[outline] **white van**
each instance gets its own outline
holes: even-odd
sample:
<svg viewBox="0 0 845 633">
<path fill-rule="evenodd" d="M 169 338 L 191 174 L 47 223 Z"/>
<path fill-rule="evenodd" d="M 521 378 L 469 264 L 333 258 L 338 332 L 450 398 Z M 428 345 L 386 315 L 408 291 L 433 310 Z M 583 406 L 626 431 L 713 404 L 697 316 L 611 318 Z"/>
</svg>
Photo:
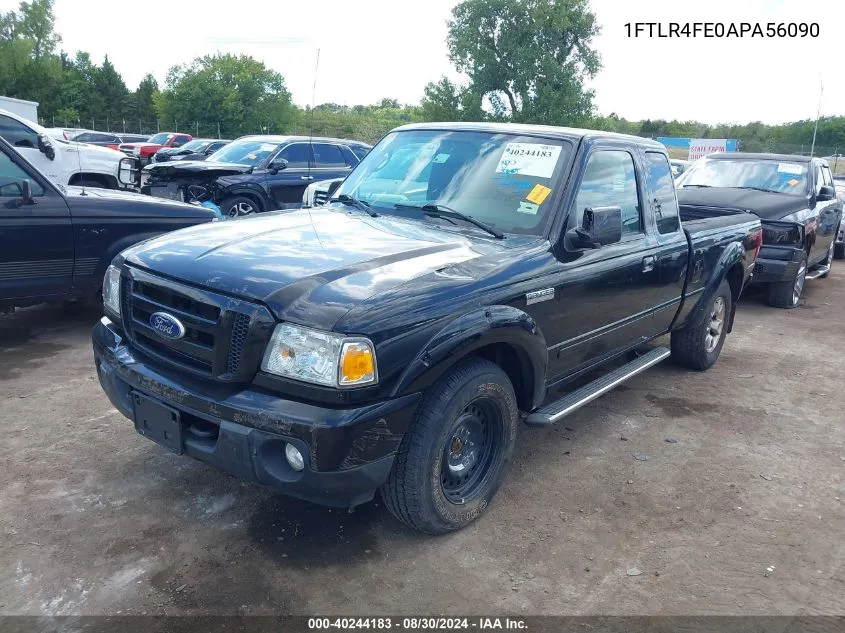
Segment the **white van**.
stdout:
<svg viewBox="0 0 845 633">
<path fill-rule="evenodd" d="M 23 156 L 55 183 L 63 186 L 74 185 L 112 189 L 126 188 L 134 184 L 135 160 L 118 151 L 106 148 L 65 141 L 51 138 L 46 129 L 35 123 L 6 110 L 0 110 L 0 136 L 10 143 Z"/>
</svg>

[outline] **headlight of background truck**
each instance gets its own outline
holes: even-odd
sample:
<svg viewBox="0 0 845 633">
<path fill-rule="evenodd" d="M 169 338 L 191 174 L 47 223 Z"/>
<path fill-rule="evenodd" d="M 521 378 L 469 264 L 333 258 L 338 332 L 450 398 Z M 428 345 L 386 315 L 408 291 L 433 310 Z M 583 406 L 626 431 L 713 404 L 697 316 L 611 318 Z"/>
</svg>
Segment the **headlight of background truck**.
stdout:
<svg viewBox="0 0 845 633">
<path fill-rule="evenodd" d="M 118 268 L 111 265 L 107 269 L 104 277 L 102 290 L 103 302 L 104 306 L 116 316 L 120 317 L 120 272 Z"/>
<path fill-rule="evenodd" d="M 320 331 L 289 324 L 278 324 L 275 329 L 262 361 L 262 370 L 281 376 L 327 386 L 340 387 L 362 386 L 376 383 L 378 379 L 376 361 L 373 345 L 369 340 L 358 337 L 346 337 L 341 334 Z"/>
</svg>

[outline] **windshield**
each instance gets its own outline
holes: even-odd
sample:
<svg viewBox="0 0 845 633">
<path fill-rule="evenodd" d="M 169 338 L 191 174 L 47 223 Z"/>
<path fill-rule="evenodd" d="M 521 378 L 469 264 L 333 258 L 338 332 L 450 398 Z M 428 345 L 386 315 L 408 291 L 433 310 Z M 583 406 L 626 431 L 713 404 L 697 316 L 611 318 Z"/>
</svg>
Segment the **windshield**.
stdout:
<svg viewBox="0 0 845 633">
<path fill-rule="evenodd" d="M 267 158 L 278 149 L 279 145 L 276 143 L 258 140 L 245 140 L 241 141 L 236 141 L 229 144 L 208 157 L 207 162 L 219 162 L 240 164 L 248 166 L 256 166 Z"/>
<path fill-rule="evenodd" d="M 193 151 L 197 151 L 201 150 L 210 144 L 208 141 L 200 140 L 194 140 L 187 143 L 180 148 L 181 149 Z"/>
<path fill-rule="evenodd" d="M 688 168 L 679 179 L 678 186 L 682 188 L 700 186 L 736 188 L 746 187 L 804 196 L 808 190 L 808 164 L 795 162 L 757 159 L 711 159 L 703 158 Z"/>
<path fill-rule="evenodd" d="M 149 143 L 162 145 L 166 144 L 168 140 L 174 136 L 173 134 L 163 133 L 158 133 L 149 138 Z"/>
<path fill-rule="evenodd" d="M 442 205 L 492 226 L 503 232 L 538 234 L 550 212 L 555 184 L 572 148 L 566 141 L 488 132 L 419 130 L 390 133 L 372 150 L 346 179 L 336 193 L 354 196 L 380 211 L 412 216 L 414 209 L 398 208 L 394 205 Z"/>
</svg>

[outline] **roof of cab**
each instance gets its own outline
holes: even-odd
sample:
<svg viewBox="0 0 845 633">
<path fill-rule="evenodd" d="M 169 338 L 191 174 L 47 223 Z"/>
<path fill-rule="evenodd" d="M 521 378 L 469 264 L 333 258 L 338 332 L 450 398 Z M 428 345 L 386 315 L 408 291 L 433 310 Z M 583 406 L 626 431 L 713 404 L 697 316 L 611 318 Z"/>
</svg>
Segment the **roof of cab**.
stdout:
<svg viewBox="0 0 845 633">
<path fill-rule="evenodd" d="M 798 155 L 785 154 L 765 153 L 726 152 L 725 152 L 719 152 L 707 155 L 707 159 L 730 160 L 776 160 L 784 162 L 808 163 L 812 161 L 813 157 Z"/>
<path fill-rule="evenodd" d="M 410 124 L 398 127 L 393 131 L 403 131 L 419 129 L 438 130 L 454 130 L 517 134 L 521 135 L 573 140 L 607 138 L 626 141 L 631 143 L 665 151 L 665 146 L 657 141 L 648 138 L 611 132 L 595 130 L 542 125 L 518 124 L 514 123 L 464 122 L 431 122 Z"/>
</svg>

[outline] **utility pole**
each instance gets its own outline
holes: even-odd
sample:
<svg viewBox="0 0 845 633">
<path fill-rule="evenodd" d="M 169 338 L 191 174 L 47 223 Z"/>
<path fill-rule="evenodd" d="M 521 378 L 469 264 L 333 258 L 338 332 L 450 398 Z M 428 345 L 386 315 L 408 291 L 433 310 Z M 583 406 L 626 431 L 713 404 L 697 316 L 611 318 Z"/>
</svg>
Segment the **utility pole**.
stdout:
<svg viewBox="0 0 845 633">
<path fill-rule="evenodd" d="M 815 123 L 812 143 L 810 157 L 814 156 L 814 150 L 820 113 L 823 91 L 823 82 L 820 82 L 821 84 L 820 94 L 818 106 L 816 122 Z"/>
</svg>

